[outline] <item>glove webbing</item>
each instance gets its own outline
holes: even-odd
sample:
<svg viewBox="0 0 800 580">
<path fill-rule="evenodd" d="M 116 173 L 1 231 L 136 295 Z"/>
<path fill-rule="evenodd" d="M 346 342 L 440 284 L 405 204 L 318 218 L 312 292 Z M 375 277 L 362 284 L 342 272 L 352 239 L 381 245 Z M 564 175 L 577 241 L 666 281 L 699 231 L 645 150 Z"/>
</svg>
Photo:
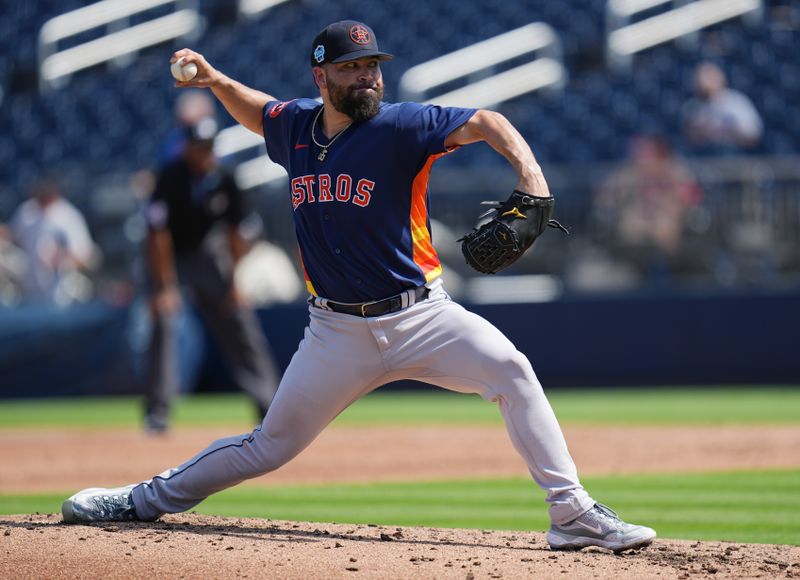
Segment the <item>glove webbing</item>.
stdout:
<svg viewBox="0 0 800 580">
<path fill-rule="evenodd" d="M 513 194 L 518 194 L 518 202 L 522 205 L 537 205 L 536 197 L 530 195 L 518 190 L 514 190 Z M 478 219 L 488 216 L 492 212 L 497 210 L 503 203 L 499 201 L 483 201 L 481 205 L 490 205 L 494 206 L 493 209 L 487 211 L 480 215 Z M 568 229 L 555 219 L 550 219 L 547 224 L 547 227 L 558 229 L 569 236 L 570 233 Z"/>
</svg>

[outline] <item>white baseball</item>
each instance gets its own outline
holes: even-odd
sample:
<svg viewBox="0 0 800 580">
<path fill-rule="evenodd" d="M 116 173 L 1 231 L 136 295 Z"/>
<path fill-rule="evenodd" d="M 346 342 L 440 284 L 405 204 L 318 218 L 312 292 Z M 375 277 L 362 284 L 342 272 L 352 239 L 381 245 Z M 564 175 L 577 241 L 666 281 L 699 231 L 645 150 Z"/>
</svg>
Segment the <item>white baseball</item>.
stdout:
<svg viewBox="0 0 800 580">
<path fill-rule="evenodd" d="M 186 65 L 181 65 L 184 59 L 182 58 L 170 65 L 170 70 L 173 77 L 179 81 L 189 81 L 197 75 L 198 69 L 195 63 L 189 63 Z"/>
</svg>

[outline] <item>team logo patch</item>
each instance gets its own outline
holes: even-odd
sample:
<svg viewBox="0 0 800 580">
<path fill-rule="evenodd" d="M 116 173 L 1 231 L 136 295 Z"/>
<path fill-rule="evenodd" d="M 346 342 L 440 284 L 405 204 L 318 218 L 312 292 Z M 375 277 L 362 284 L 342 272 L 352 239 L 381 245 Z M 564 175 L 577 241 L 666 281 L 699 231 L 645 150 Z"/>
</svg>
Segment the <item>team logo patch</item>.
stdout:
<svg viewBox="0 0 800 580">
<path fill-rule="evenodd" d="M 280 102 L 275 105 L 271 109 L 268 114 L 270 118 L 274 118 L 278 116 L 282 112 L 285 107 L 290 102 Z"/>
<path fill-rule="evenodd" d="M 314 50 L 313 54 L 314 58 L 317 63 L 322 63 L 325 58 L 325 47 L 322 45 L 318 45 Z"/>
<path fill-rule="evenodd" d="M 351 40 L 357 44 L 361 45 L 365 45 L 369 44 L 371 40 L 371 36 L 369 30 L 362 25 L 355 25 L 350 29 L 349 33 Z"/>
</svg>

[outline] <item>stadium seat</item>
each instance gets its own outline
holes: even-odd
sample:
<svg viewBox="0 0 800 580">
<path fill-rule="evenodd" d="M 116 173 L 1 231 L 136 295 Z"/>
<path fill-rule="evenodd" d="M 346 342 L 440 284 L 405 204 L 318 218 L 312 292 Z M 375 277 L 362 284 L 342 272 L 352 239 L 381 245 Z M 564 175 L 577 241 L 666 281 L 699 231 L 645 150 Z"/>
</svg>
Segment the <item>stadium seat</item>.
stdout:
<svg viewBox="0 0 800 580">
<path fill-rule="evenodd" d="M 500 107 L 532 142 L 541 160 L 561 163 L 617 160 L 624 156 L 628 136 L 643 130 L 660 131 L 672 140 L 680 140 L 680 113 L 683 102 L 690 96 L 693 65 L 705 58 L 721 59 L 735 86 L 749 95 L 765 119 L 767 137 L 762 148 L 764 154 L 795 152 L 800 144 L 800 120 L 786 118 L 785 111 L 800 100 L 800 66 L 797 62 L 798 32 L 783 21 L 797 17 L 796 8 L 783 3 L 768 3 L 767 19 L 758 26 L 735 20 L 723 23 L 698 36 L 699 44 L 693 48 L 667 42 L 635 57 L 631 74 L 614 76 L 601 67 L 606 0 L 574 0 L 512 3 L 496 0 L 468 4 L 457 0 L 412 2 L 389 0 L 370 5 L 370 22 L 380 35 L 382 45 L 398 55 L 396 61 L 384 67 L 387 100 L 396 99 L 398 79 L 408 67 L 529 22 L 543 21 L 553 26 L 561 37 L 570 79 L 561 98 L 539 93 L 522 96 Z M 66 165 L 90 161 L 103 170 L 133 171 L 153 164 L 160 139 L 171 125 L 175 94 L 166 66 L 169 56 L 182 42 L 168 43 L 141 51 L 134 65 L 121 68 L 106 64 L 75 73 L 67 85 L 40 97 L 33 88 L 11 91 L 9 81 L 15 66 L 35 55 L 37 34 L 43 23 L 63 11 L 85 5 L 79 0 L 10 3 L 0 24 L 0 81 L 5 89 L 0 121 L 14 139 L 0 138 L 0 182 L 15 191 L 62 153 Z M 335 2 L 286 2 L 253 20 L 213 20 L 194 44 L 225 72 L 281 97 L 315 96 L 307 62 L 307 44 L 316 31 L 330 21 L 363 13 L 363 4 L 354 0 Z M 453 155 L 453 164 L 504 163 L 486 147 Z M 781 8 L 780 20 L 770 21 L 771 8 Z M 41 147 L 43 134 L 54 140 Z"/>
</svg>

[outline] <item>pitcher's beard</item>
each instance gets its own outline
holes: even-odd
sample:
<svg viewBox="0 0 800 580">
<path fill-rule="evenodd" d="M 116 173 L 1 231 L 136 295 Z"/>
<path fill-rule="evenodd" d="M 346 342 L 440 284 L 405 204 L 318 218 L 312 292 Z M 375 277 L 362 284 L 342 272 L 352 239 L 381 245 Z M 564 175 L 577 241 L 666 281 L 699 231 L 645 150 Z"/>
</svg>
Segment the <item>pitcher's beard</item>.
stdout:
<svg viewBox="0 0 800 580">
<path fill-rule="evenodd" d="M 360 86 L 344 87 L 333 82 L 328 77 L 327 82 L 328 90 L 332 105 L 338 111 L 346 115 L 355 121 L 366 121 L 377 115 L 380 109 L 380 104 L 383 98 L 384 90 L 382 83 L 374 86 Z M 373 88 L 375 92 L 365 92 L 357 96 L 354 92 L 360 88 Z"/>
</svg>

